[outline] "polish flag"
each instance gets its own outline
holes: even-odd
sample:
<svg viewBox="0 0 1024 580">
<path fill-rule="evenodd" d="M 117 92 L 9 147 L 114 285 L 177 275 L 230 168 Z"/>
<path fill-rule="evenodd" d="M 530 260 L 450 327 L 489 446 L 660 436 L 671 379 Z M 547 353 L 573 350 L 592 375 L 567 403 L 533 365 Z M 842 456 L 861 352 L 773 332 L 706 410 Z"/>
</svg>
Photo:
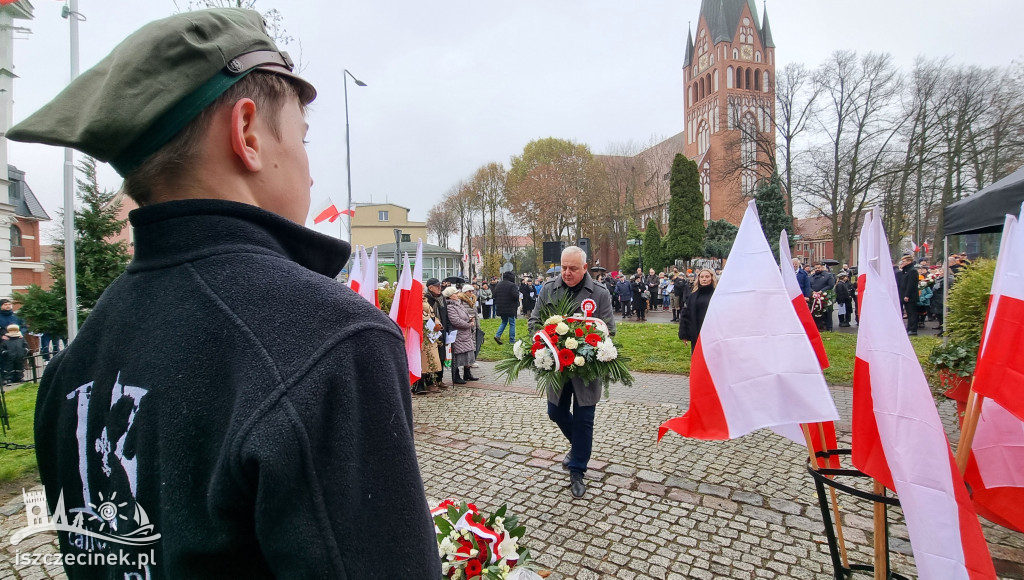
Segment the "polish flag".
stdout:
<svg viewBox="0 0 1024 580">
<path fill-rule="evenodd" d="M 365 248 L 360 248 L 360 258 L 364 264 L 358 292 L 372 304 L 379 308 L 379 300 L 377 294 L 378 267 L 377 266 L 377 248 L 374 247 L 370 256 L 366 255 Z"/>
<path fill-rule="evenodd" d="M 928 254 L 930 249 L 930 245 L 928 241 L 926 240 L 921 246 L 922 251 L 924 254 Z"/>
<path fill-rule="evenodd" d="M 806 300 L 799 286 L 792 264 L 788 233 L 784 229 L 780 235 L 780 268 L 784 284 L 793 307 L 811 344 L 822 370 L 828 368 L 829 363 L 822 339 L 811 314 Z M 836 432 L 834 422 L 833 421 L 807 424 L 814 452 L 819 452 L 838 448 Z M 773 431 L 802 445 L 807 442 L 799 425 L 773 427 Z M 818 458 L 819 467 L 840 468 L 838 456 L 832 455 L 828 459 Z"/>
<path fill-rule="evenodd" d="M 763 234 L 754 203 L 749 203 L 722 276 L 710 302 L 693 358 L 690 381 L 691 406 L 684 416 L 668 420 L 659 427 L 659 439 L 670 429 L 685 437 L 704 439 L 732 439 L 764 427 L 837 420 L 838 416 L 813 349 L 795 311 L 772 252 Z"/>
<path fill-rule="evenodd" d="M 329 196 L 326 201 L 314 209 L 314 224 L 318 224 L 324 221 L 334 222 L 342 213 L 332 201 Z"/>
<path fill-rule="evenodd" d="M 868 256 L 874 253 L 871 247 L 873 243 L 871 225 L 874 219 L 874 209 L 869 209 L 865 215 L 859 236 L 858 251 L 857 303 L 857 312 L 861 313 L 863 294 L 866 287 L 867 279 L 867 270 Z"/>
<path fill-rule="evenodd" d="M 363 261 L 362 256 L 365 254 L 360 252 L 360 248 L 352 248 L 351 267 L 349 275 L 348 284 L 349 288 L 358 294 L 360 291 L 362 280 Z"/>
<path fill-rule="evenodd" d="M 995 400 L 1020 420 L 1024 420 L 1024 359 L 1021 353 L 1021 346 L 1024 342 L 1024 238 L 1015 216 L 1007 215 L 1005 221 L 976 370 L 973 387 L 976 393 Z"/>
<path fill-rule="evenodd" d="M 1024 532 L 1024 423 L 1020 414 L 1024 406 L 1020 396 L 1024 389 L 1024 366 L 1019 351 L 1024 335 L 1024 239 L 1015 216 L 1006 215 L 979 356 L 973 384 L 981 409 L 964 477 L 972 491 L 972 497 L 980 515 L 1009 528 Z M 1024 206 L 1020 215 L 1024 219 Z"/>
<path fill-rule="evenodd" d="M 410 380 L 412 384 L 421 378 L 422 357 L 421 359 L 423 319 L 423 288 L 421 280 L 422 276 L 422 240 L 417 247 L 415 271 L 411 269 L 408 254 L 404 256 L 403 270 L 397 288 L 390 312 L 390 318 L 398 324 L 406 340 L 406 352 L 410 374 Z"/>
<path fill-rule="evenodd" d="M 896 492 L 903 510 L 920 578 L 997 578 L 981 527 L 954 459 L 925 377 L 903 326 L 888 247 L 877 212 L 870 224 L 873 245 L 868 259 L 860 264 L 867 277 L 860 322 L 854 374 L 852 459 L 854 466 Z"/>
</svg>

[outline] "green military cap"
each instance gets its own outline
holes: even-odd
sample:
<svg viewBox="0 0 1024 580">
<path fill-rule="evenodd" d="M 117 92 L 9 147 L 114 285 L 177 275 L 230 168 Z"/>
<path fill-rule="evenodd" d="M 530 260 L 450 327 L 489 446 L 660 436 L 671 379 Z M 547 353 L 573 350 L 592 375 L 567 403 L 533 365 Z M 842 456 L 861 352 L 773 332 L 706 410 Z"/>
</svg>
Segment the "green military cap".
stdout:
<svg viewBox="0 0 1024 580">
<path fill-rule="evenodd" d="M 299 88 L 299 96 L 303 103 L 310 103 L 317 93 L 311 84 L 292 73 L 293 64 L 286 52 L 280 51 L 267 33 L 262 16 L 256 11 L 229 8 L 181 13 L 146 25 L 121 42 L 107 57 L 75 79 L 52 101 L 8 131 L 7 139 L 71 147 L 110 164 L 124 177 L 169 141 L 205 108 L 235 83 L 253 70 L 262 70 L 291 78 Z"/>
</svg>

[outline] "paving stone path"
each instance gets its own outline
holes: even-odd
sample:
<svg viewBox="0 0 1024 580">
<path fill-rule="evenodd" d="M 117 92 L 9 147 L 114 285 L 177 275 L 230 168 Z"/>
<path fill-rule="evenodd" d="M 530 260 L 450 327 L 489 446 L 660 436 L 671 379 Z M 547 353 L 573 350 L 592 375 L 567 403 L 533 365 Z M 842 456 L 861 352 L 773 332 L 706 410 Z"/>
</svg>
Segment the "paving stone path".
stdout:
<svg viewBox="0 0 1024 580">
<path fill-rule="evenodd" d="M 462 498 L 489 512 L 505 502 L 527 527 L 526 543 L 540 565 L 553 571 L 551 579 L 676 579 L 831 578 L 832 568 L 812 480 L 806 471 L 806 449 L 763 430 L 734 441 L 710 442 L 685 439 L 671 432 L 657 445 L 657 428 L 664 420 L 681 414 L 688 406 L 688 381 L 684 376 L 638 373 L 635 387 L 612 386 L 609 399 L 598 404 L 593 457 L 587 474 L 588 492 L 582 500 L 572 500 L 567 488 L 568 476 L 559 465 L 568 444 L 546 416 L 546 401 L 536 395 L 529 372 L 509 386 L 494 374 L 493 363 L 481 363 L 479 382 L 444 393 L 414 398 L 416 443 L 428 499 Z M 24 509 L 17 498 L 0 508 L 0 580 L 64 578 L 62 570 L 28 566 L 15 567 L 9 536 L 24 524 Z M 871 562 L 873 534 L 870 506 L 848 497 L 839 499 L 850 562 Z M 983 525 L 1001 578 L 1024 579 L 1024 536 L 987 523 Z M 917 576 L 899 509 L 889 511 L 893 570 L 909 577 Z M 841 446 L 849 446 L 850 388 L 836 387 L 831 390 L 843 419 L 839 425 Z M 17 548 L 40 553 L 56 551 L 54 536 L 37 536 Z M 956 440 L 955 409 L 945 401 L 939 408 L 948 433 Z"/>
</svg>

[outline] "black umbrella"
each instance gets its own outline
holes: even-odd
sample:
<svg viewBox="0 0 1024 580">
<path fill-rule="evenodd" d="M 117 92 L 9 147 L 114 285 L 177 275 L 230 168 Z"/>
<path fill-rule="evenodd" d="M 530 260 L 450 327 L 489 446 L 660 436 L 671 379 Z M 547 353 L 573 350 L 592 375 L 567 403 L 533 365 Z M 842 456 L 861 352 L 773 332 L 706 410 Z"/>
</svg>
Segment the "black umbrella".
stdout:
<svg viewBox="0 0 1024 580">
<path fill-rule="evenodd" d="M 821 263 L 827 266 L 834 266 L 839 265 L 840 262 L 834 259 L 822 259 Z"/>
<path fill-rule="evenodd" d="M 456 276 L 451 276 L 444 279 L 443 281 L 453 285 L 456 284 L 461 285 L 467 283 L 462 277 Z"/>
<path fill-rule="evenodd" d="M 593 272 L 600 273 L 607 272 L 607 269 L 603 267 L 599 266 L 594 266 L 589 268 L 589 271 L 593 273 Z"/>
</svg>

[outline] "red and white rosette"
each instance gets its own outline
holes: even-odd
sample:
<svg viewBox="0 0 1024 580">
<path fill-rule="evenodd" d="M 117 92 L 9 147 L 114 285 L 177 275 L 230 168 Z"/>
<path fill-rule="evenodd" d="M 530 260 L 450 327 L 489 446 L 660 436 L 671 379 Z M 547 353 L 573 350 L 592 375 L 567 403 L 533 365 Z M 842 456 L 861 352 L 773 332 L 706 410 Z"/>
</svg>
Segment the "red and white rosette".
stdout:
<svg viewBox="0 0 1024 580">
<path fill-rule="evenodd" d="M 593 315 L 596 310 L 596 303 L 592 298 L 587 298 L 581 302 L 581 309 L 584 315 L 583 317 L 572 317 L 568 318 L 568 321 L 589 323 L 593 324 L 603 331 L 607 339 L 610 335 L 607 325 L 604 320 L 593 316 Z"/>
</svg>

